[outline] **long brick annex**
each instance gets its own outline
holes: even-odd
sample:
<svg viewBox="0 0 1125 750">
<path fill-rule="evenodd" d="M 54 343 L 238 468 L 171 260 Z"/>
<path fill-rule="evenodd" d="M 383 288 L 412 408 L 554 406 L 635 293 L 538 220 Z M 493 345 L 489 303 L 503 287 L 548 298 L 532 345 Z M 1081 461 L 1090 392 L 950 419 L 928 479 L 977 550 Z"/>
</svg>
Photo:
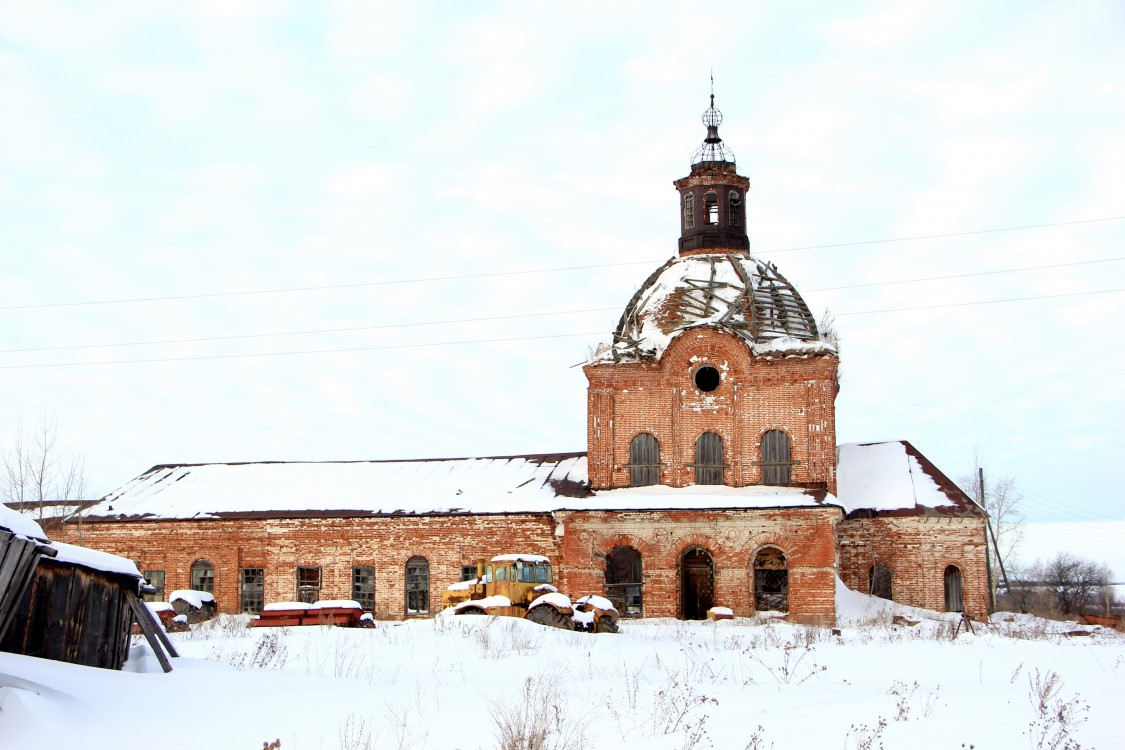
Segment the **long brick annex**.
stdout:
<svg viewBox="0 0 1125 750">
<path fill-rule="evenodd" d="M 162 598 L 179 588 L 212 591 L 221 612 L 259 611 L 265 602 L 355 599 L 381 620 L 434 616 L 446 586 L 474 575 L 476 560 L 511 551 L 549 556 L 556 586 L 571 596 L 605 595 L 624 617 L 703 618 L 713 606 L 730 607 L 738 617 L 768 612 L 804 623 L 833 623 L 837 584 L 914 606 L 986 617 L 988 607 L 984 512 L 908 441 L 837 445 L 835 413 L 839 359 L 832 335 L 822 332 L 801 295 L 774 265 L 751 256 L 746 228 L 747 186 L 717 131 L 721 119 L 712 101 L 703 118 L 708 131 L 686 178 L 675 181 L 681 230 L 678 254 L 651 274 L 628 303 L 610 340 L 600 346 L 583 367 L 588 383 L 587 451 L 578 453 L 405 461 L 167 465 L 153 467 L 64 526 L 67 539 L 133 559 Z"/>
</svg>

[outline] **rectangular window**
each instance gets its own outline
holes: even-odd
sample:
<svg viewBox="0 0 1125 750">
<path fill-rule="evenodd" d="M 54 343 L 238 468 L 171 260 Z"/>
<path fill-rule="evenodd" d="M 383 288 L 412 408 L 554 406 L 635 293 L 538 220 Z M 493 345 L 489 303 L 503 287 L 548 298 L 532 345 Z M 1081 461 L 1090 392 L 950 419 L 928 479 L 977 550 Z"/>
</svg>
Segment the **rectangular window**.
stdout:
<svg viewBox="0 0 1125 750">
<path fill-rule="evenodd" d="M 305 603 L 312 604 L 319 600 L 319 594 L 321 587 L 321 567 L 297 567 L 297 601 Z"/>
<path fill-rule="evenodd" d="M 264 568 L 244 568 L 241 572 L 241 613 L 259 614 L 264 606 Z"/>
<path fill-rule="evenodd" d="M 375 567 L 352 567 L 352 599 L 360 604 L 364 610 L 370 612 L 374 611 L 375 599 Z"/>
<path fill-rule="evenodd" d="M 164 601 L 165 585 L 165 574 L 164 570 L 145 570 L 143 574 L 145 581 L 157 590 L 153 593 L 143 595 L 144 601 L 159 602 Z"/>
<path fill-rule="evenodd" d="M 425 558 L 416 556 L 408 560 L 405 573 L 406 603 L 406 614 L 424 614 L 429 612 L 429 564 Z"/>
<path fill-rule="evenodd" d="M 461 581 L 473 581 L 477 579 L 477 565 L 474 563 L 461 566 Z"/>
</svg>

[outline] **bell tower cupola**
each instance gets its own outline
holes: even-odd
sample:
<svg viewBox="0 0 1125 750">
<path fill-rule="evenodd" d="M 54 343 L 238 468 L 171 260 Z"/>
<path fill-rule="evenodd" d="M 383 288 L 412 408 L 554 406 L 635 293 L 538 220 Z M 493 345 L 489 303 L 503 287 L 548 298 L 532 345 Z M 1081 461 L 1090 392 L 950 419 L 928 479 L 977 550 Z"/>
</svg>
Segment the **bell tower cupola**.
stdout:
<svg viewBox="0 0 1125 750">
<path fill-rule="evenodd" d="M 673 182 L 680 194 L 681 234 L 679 240 L 679 252 L 680 256 L 720 252 L 745 252 L 750 248 L 746 228 L 745 194 L 749 187 L 749 179 L 737 174 L 734 154 L 719 137 L 718 129 L 723 120 L 721 112 L 715 108 L 713 92 L 710 106 L 703 114 L 702 121 L 706 128 L 706 137 L 693 155 L 690 175 Z"/>
</svg>

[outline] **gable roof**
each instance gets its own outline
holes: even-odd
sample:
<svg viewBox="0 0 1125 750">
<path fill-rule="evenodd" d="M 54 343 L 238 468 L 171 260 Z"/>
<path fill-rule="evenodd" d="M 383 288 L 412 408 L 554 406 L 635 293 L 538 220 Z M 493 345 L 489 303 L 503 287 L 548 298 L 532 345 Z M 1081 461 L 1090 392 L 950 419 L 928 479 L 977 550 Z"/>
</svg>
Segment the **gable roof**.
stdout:
<svg viewBox="0 0 1125 750">
<path fill-rule="evenodd" d="M 843 444 L 837 447 L 837 484 L 838 496 L 848 513 L 847 517 L 922 516 L 957 516 L 984 517 L 984 511 L 951 480 L 906 440 Z"/>
<path fill-rule="evenodd" d="M 139 520 L 268 518 L 287 517 L 359 517 L 416 515 L 548 513 L 558 510 L 616 510 L 717 509 L 839 506 L 825 491 L 790 487 L 753 487 L 695 486 L 676 488 L 658 486 L 594 492 L 589 487 L 586 453 L 568 453 L 474 458 L 332 462 L 280 462 L 162 465 L 154 467 L 97 503 L 83 516 L 84 522 Z"/>
</svg>

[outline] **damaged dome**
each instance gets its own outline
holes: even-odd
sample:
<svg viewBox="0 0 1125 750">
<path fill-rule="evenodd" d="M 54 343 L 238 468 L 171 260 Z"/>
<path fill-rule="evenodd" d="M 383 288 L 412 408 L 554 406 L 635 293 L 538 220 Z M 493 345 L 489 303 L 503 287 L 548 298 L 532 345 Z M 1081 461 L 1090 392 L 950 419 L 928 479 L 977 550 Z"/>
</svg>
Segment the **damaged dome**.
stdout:
<svg viewBox="0 0 1125 750">
<path fill-rule="evenodd" d="M 743 254 L 692 254 L 671 259 L 650 276 L 629 302 L 616 329 L 612 344 L 601 344 L 590 362 L 645 361 L 659 359 L 673 338 L 683 330 L 700 326 L 709 326 L 730 332 L 744 339 L 756 356 L 806 356 L 818 353 L 835 353 L 835 346 L 822 339 L 812 313 L 793 285 L 778 272 L 775 266 Z"/>
</svg>

